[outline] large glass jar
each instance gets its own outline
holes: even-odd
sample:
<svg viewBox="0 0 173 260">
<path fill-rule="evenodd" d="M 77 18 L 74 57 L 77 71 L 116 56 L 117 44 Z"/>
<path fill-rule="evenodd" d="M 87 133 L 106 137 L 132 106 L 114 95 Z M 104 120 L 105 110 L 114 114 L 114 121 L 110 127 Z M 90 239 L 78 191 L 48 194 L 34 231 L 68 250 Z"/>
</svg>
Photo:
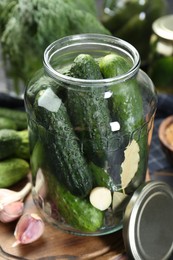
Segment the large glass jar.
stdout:
<svg viewBox="0 0 173 260">
<path fill-rule="evenodd" d="M 150 44 L 150 60 L 149 64 L 148 73 L 150 76 L 155 85 L 158 92 L 161 93 L 173 94 L 173 15 L 167 15 L 162 17 L 161 17 L 154 21 L 152 28 L 153 28 L 153 33 L 151 37 Z"/>
<path fill-rule="evenodd" d="M 103 6 L 103 13 L 101 19 L 102 23 L 111 31 L 114 36 L 121 38 L 131 43 L 139 52 L 141 57 L 142 63 L 142 67 L 146 69 L 148 62 L 148 58 L 150 47 L 149 49 L 150 43 L 150 39 L 152 32 L 152 24 L 154 20 L 163 15 L 167 13 L 167 8 L 166 1 L 164 0 L 150 1 L 152 0 L 105 0 Z"/>
<path fill-rule="evenodd" d="M 139 54 L 133 46 L 123 40 L 110 36 L 95 34 L 86 34 L 82 35 L 75 35 L 63 38 L 54 42 L 44 51 L 44 70 L 38 73 L 27 88 L 25 95 L 25 102 L 28 119 L 31 150 L 31 165 L 33 185 L 33 197 L 36 204 L 43 214 L 46 220 L 58 228 L 71 233 L 83 235 L 101 235 L 110 233 L 122 228 L 123 213 L 130 198 L 136 189 L 145 181 L 147 166 L 148 152 L 157 100 L 154 88 L 151 80 L 144 72 L 139 69 L 140 63 Z"/>
</svg>

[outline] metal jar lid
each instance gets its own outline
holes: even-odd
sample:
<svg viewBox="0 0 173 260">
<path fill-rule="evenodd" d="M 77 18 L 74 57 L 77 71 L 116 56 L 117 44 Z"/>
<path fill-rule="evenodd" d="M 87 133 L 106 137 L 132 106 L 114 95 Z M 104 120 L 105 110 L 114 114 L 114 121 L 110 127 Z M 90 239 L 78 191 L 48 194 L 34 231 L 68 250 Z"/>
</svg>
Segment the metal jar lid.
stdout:
<svg viewBox="0 0 173 260">
<path fill-rule="evenodd" d="M 138 189 L 136 190 L 126 208 L 125 213 L 124 219 L 123 234 L 125 247 L 130 259 L 141 260 L 168 260 L 173 250 L 173 192 L 170 186 L 163 182 L 154 181 L 150 181 L 143 185 Z"/>
<path fill-rule="evenodd" d="M 154 21 L 152 25 L 152 28 L 155 34 L 162 38 L 166 40 L 171 40 L 172 42 L 173 38 L 173 15 L 168 15 L 161 17 Z"/>
</svg>

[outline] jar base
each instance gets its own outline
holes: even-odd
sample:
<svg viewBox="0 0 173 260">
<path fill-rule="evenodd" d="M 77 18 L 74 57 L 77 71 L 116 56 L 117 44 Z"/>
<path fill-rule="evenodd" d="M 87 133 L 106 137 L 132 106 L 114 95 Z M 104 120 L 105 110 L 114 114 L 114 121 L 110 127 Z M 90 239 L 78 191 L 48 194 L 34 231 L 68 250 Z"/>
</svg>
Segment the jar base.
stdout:
<svg viewBox="0 0 173 260">
<path fill-rule="evenodd" d="M 46 202 L 42 201 L 41 203 L 39 196 L 33 191 L 32 193 L 33 197 L 34 204 L 35 204 L 40 213 L 43 217 L 46 222 L 57 229 L 69 234 L 81 236 L 91 236 L 91 237 L 95 236 L 99 236 L 108 235 L 118 231 L 122 229 L 123 228 L 123 224 L 122 217 L 121 218 L 117 220 L 117 224 L 114 226 L 107 227 L 103 227 L 97 231 L 93 232 L 87 232 L 79 230 L 77 230 L 74 228 L 70 226 L 65 223 L 64 224 L 62 219 L 62 223 L 59 222 L 50 215 L 49 209 L 46 205 Z"/>
</svg>

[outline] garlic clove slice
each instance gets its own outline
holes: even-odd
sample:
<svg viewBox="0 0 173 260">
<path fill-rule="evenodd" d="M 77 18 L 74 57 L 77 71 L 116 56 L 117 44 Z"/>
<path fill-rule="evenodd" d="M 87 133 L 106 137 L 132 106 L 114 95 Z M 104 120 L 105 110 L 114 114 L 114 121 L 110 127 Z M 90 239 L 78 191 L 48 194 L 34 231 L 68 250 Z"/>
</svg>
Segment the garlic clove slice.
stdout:
<svg viewBox="0 0 173 260">
<path fill-rule="evenodd" d="M 29 213 L 22 216 L 21 217 L 18 222 L 15 229 L 14 235 L 17 241 L 11 246 L 14 247 L 19 244 L 28 244 L 33 242 L 40 238 L 44 231 L 44 227 L 45 227 L 43 220 L 36 214 L 35 213 L 29 214 Z"/>
</svg>

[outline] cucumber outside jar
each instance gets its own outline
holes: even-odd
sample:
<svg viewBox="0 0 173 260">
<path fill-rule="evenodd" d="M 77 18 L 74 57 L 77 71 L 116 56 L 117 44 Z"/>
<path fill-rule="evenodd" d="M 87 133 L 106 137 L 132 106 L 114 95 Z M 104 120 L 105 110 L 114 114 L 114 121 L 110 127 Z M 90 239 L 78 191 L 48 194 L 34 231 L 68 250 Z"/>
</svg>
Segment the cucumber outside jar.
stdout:
<svg viewBox="0 0 173 260">
<path fill-rule="evenodd" d="M 153 81 L 158 92 L 160 93 L 173 94 L 173 15 L 167 15 L 162 17 L 161 17 L 154 21 L 152 28 L 153 28 L 153 33 L 151 37 L 150 46 L 150 51 L 149 68 L 148 73 L 150 77 Z"/>
<path fill-rule="evenodd" d="M 148 155 L 149 141 L 152 131 L 153 120 L 156 108 L 157 100 L 153 84 L 149 77 L 140 68 L 140 58 L 136 49 L 128 43 L 120 39 L 111 36 L 96 34 L 81 34 L 63 38 L 52 43 L 44 52 L 44 70 L 37 73 L 28 86 L 25 93 L 25 103 L 28 119 L 31 153 L 31 165 L 33 185 L 33 196 L 35 203 L 49 223 L 60 229 L 74 234 L 95 236 L 109 234 L 122 228 L 122 222 L 124 211 L 129 200 L 138 186 L 145 182 Z"/>
</svg>

